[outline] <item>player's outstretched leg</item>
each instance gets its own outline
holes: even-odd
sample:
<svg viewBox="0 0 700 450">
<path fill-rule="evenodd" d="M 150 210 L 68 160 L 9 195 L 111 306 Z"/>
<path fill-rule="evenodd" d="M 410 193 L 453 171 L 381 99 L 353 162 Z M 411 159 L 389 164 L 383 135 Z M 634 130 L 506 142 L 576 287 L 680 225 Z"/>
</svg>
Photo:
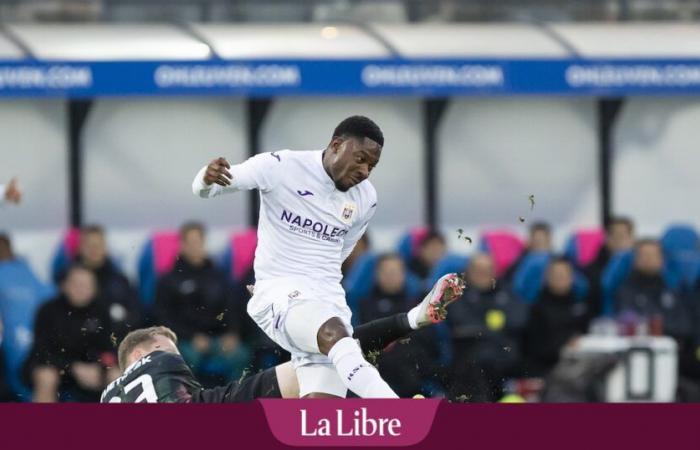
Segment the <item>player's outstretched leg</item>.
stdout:
<svg viewBox="0 0 700 450">
<path fill-rule="evenodd" d="M 317 335 L 319 350 L 329 357 L 346 387 L 361 398 L 399 398 L 380 375 L 376 368 L 365 359 L 358 343 L 349 335 L 345 326 L 340 318 L 334 317 L 325 322 L 320 328 Z"/>
</svg>

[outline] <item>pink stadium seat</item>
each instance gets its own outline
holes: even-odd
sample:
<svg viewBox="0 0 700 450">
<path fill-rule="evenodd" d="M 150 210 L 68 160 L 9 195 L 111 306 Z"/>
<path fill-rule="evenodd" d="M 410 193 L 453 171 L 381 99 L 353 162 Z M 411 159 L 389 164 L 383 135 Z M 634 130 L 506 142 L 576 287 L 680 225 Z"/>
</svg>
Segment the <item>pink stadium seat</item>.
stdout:
<svg viewBox="0 0 700 450">
<path fill-rule="evenodd" d="M 64 245 L 68 256 L 72 259 L 77 255 L 79 249 L 80 241 L 80 229 L 76 228 L 70 228 L 67 232 L 64 238 Z"/>
<path fill-rule="evenodd" d="M 231 271 L 230 275 L 236 280 L 241 280 L 253 265 L 257 243 L 257 234 L 256 229 L 251 228 L 243 232 L 236 233 L 231 237 L 230 244 L 230 249 L 232 257 L 231 266 Z"/>
<path fill-rule="evenodd" d="M 488 252 L 494 260 L 496 267 L 496 272 L 499 277 L 504 274 L 523 252 L 525 245 L 522 239 L 516 233 L 505 230 L 495 230 L 483 232 L 481 237 L 482 249 Z"/>
<path fill-rule="evenodd" d="M 179 240 L 179 233 L 172 231 L 155 232 L 152 237 L 155 271 L 158 276 L 160 276 L 170 271 L 174 265 L 178 254 L 180 245 Z"/>
<path fill-rule="evenodd" d="M 575 241 L 577 258 L 577 262 L 580 267 L 585 267 L 594 261 L 605 241 L 605 232 L 601 229 L 587 229 L 583 230 L 578 230 L 575 234 Z"/>
</svg>

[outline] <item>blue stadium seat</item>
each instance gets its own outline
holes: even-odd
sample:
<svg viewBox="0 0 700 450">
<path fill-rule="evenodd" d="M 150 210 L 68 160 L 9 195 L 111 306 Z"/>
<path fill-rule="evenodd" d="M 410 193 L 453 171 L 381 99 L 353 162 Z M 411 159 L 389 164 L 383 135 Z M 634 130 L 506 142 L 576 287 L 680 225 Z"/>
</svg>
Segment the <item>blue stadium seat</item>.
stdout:
<svg viewBox="0 0 700 450">
<path fill-rule="evenodd" d="M 52 278 L 54 282 L 58 282 L 59 277 L 64 273 L 74 260 L 78 252 L 80 236 L 80 230 L 76 228 L 71 228 L 65 233 L 56 249 L 54 256 L 52 260 L 51 271 Z"/>
<path fill-rule="evenodd" d="M 551 256 L 549 252 L 531 252 L 523 259 L 513 275 L 513 291 L 530 305 L 536 300 L 543 285 L 547 266 L 548 266 Z"/>
<path fill-rule="evenodd" d="M 55 289 L 51 286 L 46 285 L 38 280 L 26 262 L 20 259 L 16 259 L 6 262 L 0 262 L 0 316 L 4 325 L 4 330 L 2 338 L 9 383 L 12 390 L 23 399 L 31 401 L 31 390 L 21 381 L 21 368 L 32 346 L 34 320 L 36 312 L 43 303 L 55 294 Z"/>
<path fill-rule="evenodd" d="M 410 230 L 402 236 L 399 240 L 396 251 L 407 264 L 412 259 L 416 252 L 419 244 L 429 231 L 426 227 L 417 227 Z"/>
<path fill-rule="evenodd" d="M 139 291 L 141 299 L 146 309 L 151 309 L 155 300 L 157 282 L 158 278 L 171 270 L 176 260 L 179 249 L 179 234 L 175 231 L 161 231 L 152 234 L 144 246 L 139 261 L 138 269 L 139 279 Z"/>
<path fill-rule="evenodd" d="M 527 303 L 531 304 L 535 302 L 539 296 L 544 286 L 547 269 L 552 257 L 551 253 L 545 252 L 532 252 L 525 257 L 515 272 L 513 279 L 513 291 Z M 574 268 L 574 279 L 573 288 L 575 296 L 579 299 L 585 298 L 589 291 L 590 287 L 587 279 L 582 273 Z"/>
<path fill-rule="evenodd" d="M 679 224 L 668 227 L 661 239 L 661 243 L 667 263 L 668 270 L 680 279 L 683 288 L 692 288 L 695 284 L 700 268 L 700 239 L 695 228 L 689 225 L 683 225 Z"/>
<path fill-rule="evenodd" d="M 346 300 L 353 314 L 353 323 L 359 318 L 359 305 L 360 301 L 370 295 L 375 285 L 375 275 L 378 259 L 378 255 L 372 252 L 367 252 L 359 257 L 343 281 L 343 286 L 346 292 Z M 424 286 L 419 278 L 407 270 L 405 287 L 407 295 L 411 298 L 418 298 L 424 291 Z"/>
<path fill-rule="evenodd" d="M 257 245 L 257 230 L 253 228 L 240 232 L 234 233 L 231 237 L 228 245 L 222 255 L 220 265 L 223 271 L 229 275 L 232 281 L 236 283 L 243 281 L 245 277 L 253 266 L 255 252 Z"/>
<path fill-rule="evenodd" d="M 688 251 L 698 251 L 700 244 L 700 238 L 694 227 L 690 225 L 677 224 L 668 227 L 661 238 L 661 245 L 666 255 L 671 255 Z"/>
<path fill-rule="evenodd" d="M 567 259 L 571 261 L 579 268 L 584 268 L 593 262 L 601 249 L 605 242 L 605 234 L 604 230 L 598 228 L 596 229 L 586 229 L 578 230 L 569 237 L 566 244 L 564 253 Z"/>
<path fill-rule="evenodd" d="M 493 258 L 496 270 L 496 276 L 501 277 L 521 255 L 525 248 L 525 244 L 518 234 L 507 230 L 494 230 L 488 231 L 481 234 L 479 247 L 481 251 L 490 254 Z"/>
<path fill-rule="evenodd" d="M 426 286 L 426 290 L 432 287 L 437 281 L 442 276 L 449 273 L 462 273 L 465 271 L 469 258 L 465 256 L 453 254 L 448 254 L 441 259 L 441 260 L 437 262 L 430 277 L 428 279 L 428 286 Z"/>
<path fill-rule="evenodd" d="M 374 276 L 378 256 L 372 252 L 366 252 L 359 257 L 343 280 L 343 285 L 346 292 L 346 296 L 348 304 L 354 316 L 358 309 L 359 301 L 369 295 L 372 289 L 374 282 Z"/>
</svg>

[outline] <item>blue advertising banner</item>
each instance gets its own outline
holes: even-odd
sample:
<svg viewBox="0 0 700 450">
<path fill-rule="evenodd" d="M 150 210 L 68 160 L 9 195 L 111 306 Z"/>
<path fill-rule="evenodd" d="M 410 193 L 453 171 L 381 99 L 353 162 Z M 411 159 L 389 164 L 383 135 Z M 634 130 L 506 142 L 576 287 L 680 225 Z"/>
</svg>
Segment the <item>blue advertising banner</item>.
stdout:
<svg viewBox="0 0 700 450">
<path fill-rule="evenodd" d="M 307 60 L 233 61 L 217 60 L 195 61 L 129 61 L 87 62 L 0 61 L 0 97 L 68 97 L 218 95 L 255 96 L 311 96 L 318 95 L 361 96 L 396 95 L 406 96 L 553 95 L 618 96 L 637 95 L 700 95 L 700 60 L 587 60 L 583 59 L 435 60 L 415 60 L 387 59 L 383 60 Z"/>
</svg>

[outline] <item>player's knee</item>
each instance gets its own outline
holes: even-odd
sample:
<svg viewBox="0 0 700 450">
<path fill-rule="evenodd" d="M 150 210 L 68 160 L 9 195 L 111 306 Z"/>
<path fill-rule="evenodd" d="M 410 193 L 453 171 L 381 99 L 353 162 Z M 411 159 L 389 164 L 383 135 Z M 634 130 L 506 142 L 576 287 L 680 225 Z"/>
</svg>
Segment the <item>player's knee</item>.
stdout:
<svg viewBox="0 0 700 450">
<path fill-rule="evenodd" d="M 319 349 L 322 354 L 327 355 L 332 347 L 340 340 L 350 336 L 343 322 L 339 318 L 335 317 L 325 322 L 319 329 L 317 335 L 317 340 Z"/>
</svg>

